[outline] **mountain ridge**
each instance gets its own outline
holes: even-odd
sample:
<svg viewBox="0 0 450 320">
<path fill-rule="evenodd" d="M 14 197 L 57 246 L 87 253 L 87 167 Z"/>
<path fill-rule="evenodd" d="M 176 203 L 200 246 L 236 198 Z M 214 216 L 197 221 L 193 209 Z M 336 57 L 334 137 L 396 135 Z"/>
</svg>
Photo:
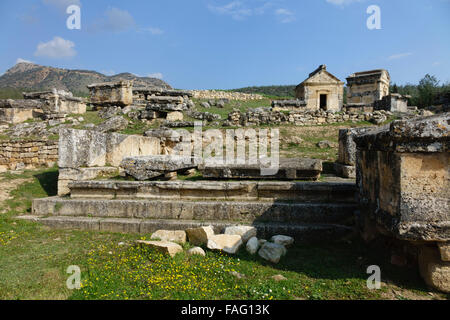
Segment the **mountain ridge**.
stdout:
<svg viewBox="0 0 450 320">
<path fill-rule="evenodd" d="M 123 80 L 134 80 L 134 85 L 138 87 L 159 87 L 167 89 L 172 89 L 172 87 L 164 81 L 160 79 L 147 77 L 140 77 L 128 72 L 120 73 L 112 76 L 108 76 L 96 71 L 77 69 L 67 69 L 44 66 L 32 63 L 24 62 L 20 62 L 5 72 L 0 78 L 0 88 L 19 89 L 29 91 L 49 90 L 55 88 L 61 90 L 67 90 L 77 95 L 85 96 L 89 93 L 87 85 L 94 83 L 105 82 L 111 82 Z"/>
</svg>

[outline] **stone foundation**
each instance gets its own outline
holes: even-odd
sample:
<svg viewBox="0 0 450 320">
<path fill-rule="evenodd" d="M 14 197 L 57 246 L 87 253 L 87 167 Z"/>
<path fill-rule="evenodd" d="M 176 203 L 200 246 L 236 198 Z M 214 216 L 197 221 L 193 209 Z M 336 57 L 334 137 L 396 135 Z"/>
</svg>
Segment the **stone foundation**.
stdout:
<svg viewBox="0 0 450 320">
<path fill-rule="evenodd" d="M 58 160 L 58 141 L 47 141 L 43 140 L 29 141 L 4 141 L 0 142 L 0 171 L 13 170 L 32 169 L 43 166 L 52 167 Z"/>
</svg>

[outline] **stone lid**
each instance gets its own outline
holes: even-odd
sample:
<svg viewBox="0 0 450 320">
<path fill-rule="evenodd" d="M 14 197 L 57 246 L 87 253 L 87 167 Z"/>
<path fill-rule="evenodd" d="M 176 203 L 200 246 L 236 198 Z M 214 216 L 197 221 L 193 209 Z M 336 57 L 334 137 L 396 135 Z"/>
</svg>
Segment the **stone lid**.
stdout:
<svg viewBox="0 0 450 320">
<path fill-rule="evenodd" d="M 97 83 L 91 84 L 87 86 L 89 89 L 94 88 L 105 88 L 124 87 L 129 87 L 133 86 L 133 81 L 131 80 L 121 80 L 123 81 L 113 82 Z"/>
<path fill-rule="evenodd" d="M 0 100 L 0 108 L 10 108 L 31 109 L 37 109 L 42 108 L 42 102 L 38 100 L 24 99 L 15 100 L 11 99 L 2 99 L 4 100 Z"/>
<path fill-rule="evenodd" d="M 428 117 L 421 117 L 410 120 L 403 120 L 395 121 L 390 124 L 365 134 L 358 136 L 354 139 L 358 149 L 368 150 L 392 151 L 401 153 L 410 152 L 448 152 L 450 149 L 450 112 Z"/>
</svg>

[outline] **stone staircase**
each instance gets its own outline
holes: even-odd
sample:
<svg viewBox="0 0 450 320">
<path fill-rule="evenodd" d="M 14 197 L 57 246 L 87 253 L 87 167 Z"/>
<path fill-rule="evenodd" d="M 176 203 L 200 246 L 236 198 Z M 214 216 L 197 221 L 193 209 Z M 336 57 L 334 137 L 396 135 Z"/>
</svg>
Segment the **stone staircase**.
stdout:
<svg viewBox="0 0 450 320">
<path fill-rule="evenodd" d="M 216 232 L 222 232 L 225 227 L 236 225 L 254 225 L 258 230 L 258 237 L 265 238 L 278 234 L 292 235 L 298 243 L 329 241 L 335 241 L 348 237 L 353 233 L 354 215 L 357 209 L 355 184 L 346 182 L 268 182 L 246 181 L 233 182 L 213 181 L 157 181 L 145 182 L 123 181 L 79 181 L 70 183 L 71 197 L 55 197 L 33 200 L 32 215 L 18 217 L 22 219 L 36 221 L 53 228 L 89 230 L 115 232 L 152 233 L 159 229 L 184 229 L 212 224 Z"/>
</svg>

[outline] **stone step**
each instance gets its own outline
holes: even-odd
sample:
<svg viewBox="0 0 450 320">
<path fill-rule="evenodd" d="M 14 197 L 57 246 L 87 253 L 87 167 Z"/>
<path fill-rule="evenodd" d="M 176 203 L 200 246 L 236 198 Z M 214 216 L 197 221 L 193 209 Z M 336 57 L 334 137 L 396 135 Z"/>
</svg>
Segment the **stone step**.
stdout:
<svg viewBox="0 0 450 320">
<path fill-rule="evenodd" d="M 250 181 L 232 182 L 210 181 L 141 181 L 76 181 L 69 184 L 71 198 L 132 199 L 140 198 L 140 199 L 213 200 L 254 201 L 271 201 L 286 200 L 300 202 L 355 203 L 356 195 L 356 183 L 305 182 L 264 182 Z"/>
<path fill-rule="evenodd" d="M 230 222 L 218 221 L 208 221 L 186 220 L 164 219 L 147 220 L 143 219 L 78 217 L 58 216 L 47 217 L 33 216 L 19 216 L 18 219 L 37 222 L 54 229 L 63 229 L 127 233 L 132 233 L 149 234 L 161 229 L 170 230 L 183 230 L 196 227 L 212 225 L 216 233 L 223 233 L 226 227 L 237 225 L 243 225 Z M 308 224 L 264 223 L 259 222 L 251 224 L 258 229 L 258 237 L 267 239 L 274 235 L 281 234 L 294 237 L 297 243 L 303 243 L 334 242 L 346 239 L 354 235 L 354 229 L 350 227 L 336 224 Z"/>
<path fill-rule="evenodd" d="M 75 199 L 55 197 L 41 199 L 34 199 L 32 205 L 32 214 L 40 216 L 77 216 L 105 218 L 172 219 L 193 220 L 211 220 L 254 223 L 259 222 L 304 223 L 324 223 L 352 225 L 354 221 L 354 212 L 358 209 L 356 204 L 277 202 L 245 202 L 223 201 L 149 200 L 116 200 L 94 199 Z"/>
</svg>

